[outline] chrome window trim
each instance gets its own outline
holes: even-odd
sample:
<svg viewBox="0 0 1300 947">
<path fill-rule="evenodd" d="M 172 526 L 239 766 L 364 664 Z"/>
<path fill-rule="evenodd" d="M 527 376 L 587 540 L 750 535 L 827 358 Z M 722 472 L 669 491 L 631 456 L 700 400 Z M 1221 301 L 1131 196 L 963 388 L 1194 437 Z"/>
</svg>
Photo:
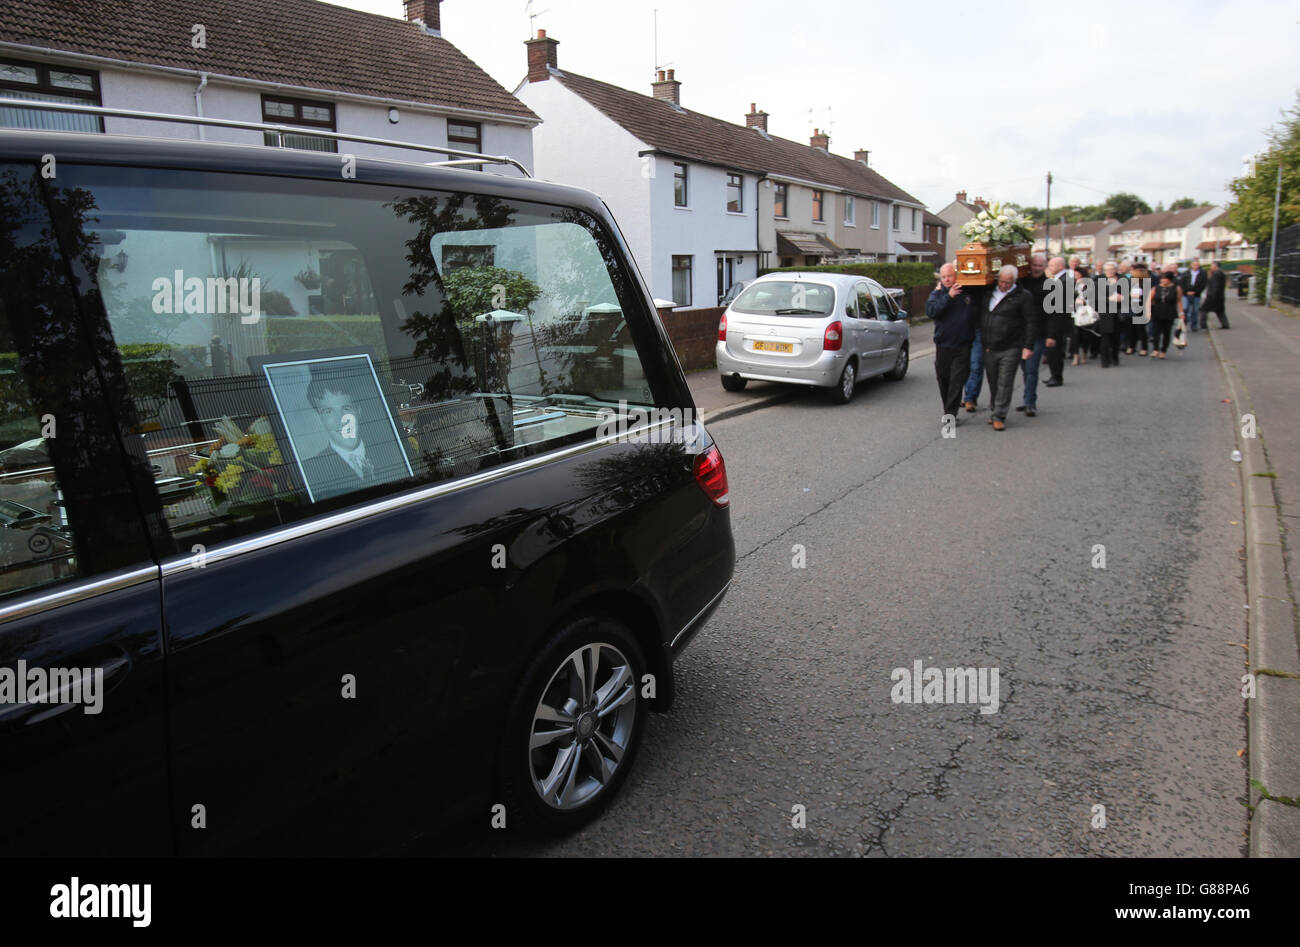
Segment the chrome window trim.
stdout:
<svg viewBox="0 0 1300 947">
<path fill-rule="evenodd" d="M 664 419 L 652 424 L 647 424 L 617 436 L 598 439 L 550 452 L 469 476 L 392 496 L 269 532 L 234 541 L 203 552 L 203 565 L 222 561 L 292 540 L 383 514 L 510 476 L 520 472 L 632 439 L 676 424 L 672 419 Z M 160 568 L 163 577 L 196 568 L 195 555 L 166 559 Z"/>
<path fill-rule="evenodd" d="M 38 614 L 59 607 L 160 579 L 160 569 L 155 564 L 105 576 L 100 576 L 61 587 L 56 590 L 0 606 L 0 624 Z"/>
</svg>

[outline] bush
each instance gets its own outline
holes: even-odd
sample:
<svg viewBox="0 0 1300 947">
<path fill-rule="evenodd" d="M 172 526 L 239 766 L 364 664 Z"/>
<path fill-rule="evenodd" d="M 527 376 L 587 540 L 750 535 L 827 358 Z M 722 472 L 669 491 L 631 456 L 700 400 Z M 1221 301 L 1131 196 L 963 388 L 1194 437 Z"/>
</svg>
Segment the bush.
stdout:
<svg viewBox="0 0 1300 947">
<path fill-rule="evenodd" d="M 875 280 L 886 288 L 900 288 L 908 290 L 917 285 L 932 286 L 936 281 L 937 266 L 927 263 L 849 263 L 814 266 L 780 268 L 762 271 L 766 273 L 777 272 L 817 272 L 838 273 L 862 276 Z"/>
</svg>

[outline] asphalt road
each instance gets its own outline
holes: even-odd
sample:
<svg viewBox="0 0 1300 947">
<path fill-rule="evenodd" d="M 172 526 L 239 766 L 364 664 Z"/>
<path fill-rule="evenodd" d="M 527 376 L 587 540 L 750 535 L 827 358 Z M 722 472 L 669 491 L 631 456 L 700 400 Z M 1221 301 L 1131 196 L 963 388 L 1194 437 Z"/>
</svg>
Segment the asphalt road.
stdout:
<svg viewBox="0 0 1300 947">
<path fill-rule="evenodd" d="M 932 359 L 917 359 L 904 382 L 867 382 L 849 406 L 835 407 L 813 392 L 712 426 L 727 461 L 739 562 L 728 598 L 678 664 L 679 696 L 671 714 L 651 718 L 636 771 L 602 820 L 557 843 L 526 843 L 504 831 L 476 830 L 454 843 L 453 853 L 520 855 L 1008 855 L 1243 856 L 1246 851 L 1246 727 L 1241 689 L 1246 636 L 1239 469 L 1230 459 L 1233 416 L 1217 364 L 1200 334 L 1164 363 L 1125 355 L 1119 368 L 1067 367 L 1065 387 L 1041 391 L 1037 419 L 1013 413 L 1006 432 L 993 432 L 980 412 L 944 439 Z M 998 712 L 983 715 L 976 704 L 894 703 L 892 669 L 925 666 L 999 669 Z M 806 807 L 806 828 L 792 828 L 793 806 Z M 1094 568 L 1097 544 L 1105 546 L 1105 569 Z M 807 567 L 791 566 L 802 545 Z"/>
</svg>

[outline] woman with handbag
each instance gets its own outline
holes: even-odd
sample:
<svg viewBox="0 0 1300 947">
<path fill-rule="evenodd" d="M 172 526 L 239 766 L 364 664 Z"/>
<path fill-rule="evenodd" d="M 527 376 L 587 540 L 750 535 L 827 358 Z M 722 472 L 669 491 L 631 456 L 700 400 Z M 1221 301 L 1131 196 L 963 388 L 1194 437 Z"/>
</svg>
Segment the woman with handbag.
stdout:
<svg viewBox="0 0 1300 947">
<path fill-rule="evenodd" d="M 1176 285 L 1176 273 L 1164 272 L 1160 276 L 1158 285 L 1153 287 L 1148 298 L 1147 306 L 1153 328 L 1152 342 L 1153 346 L 1152 358 L 1165 359 L 1175 321 L 1183 318 L 1182 290 Z"/>
<path fill-rule="evenodd" d="M 1071 334 L 1071 341 L 1073 354 L 1072 365 L 1086 364 L 1088 349 L 1092 347 L 1097 336 L 1095 329 L 1099 317 L 1089 301 L 1089 292 L 1080 292 L 1075 303 L 1073 314 L 1074 327 Z"/>
</svg>

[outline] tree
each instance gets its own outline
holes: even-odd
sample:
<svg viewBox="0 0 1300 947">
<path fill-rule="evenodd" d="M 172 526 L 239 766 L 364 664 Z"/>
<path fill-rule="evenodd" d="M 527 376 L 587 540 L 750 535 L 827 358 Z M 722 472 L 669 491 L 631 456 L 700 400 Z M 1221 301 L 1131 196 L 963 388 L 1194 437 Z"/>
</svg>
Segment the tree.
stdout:
<svg viewBox="0 0 1300 947">
<path fill-rule="evenodd" d="M 1300 92 L 1297 92 L 1296 104 L 1283 115 L 1283 120 L 1268 132 L 1269 146 L 1254 162 L 1254 175 L 1247 173 L 1229 182 L 1228 186 L 1235 198 L 1228 208 L 1228 221 L 1231 228 L 1239 232 L 1251 243 L 1258 243 L 1271 237 L 1279 160 L 1282 167 L 1282 189 L 1278 223 L 1280 229 L 1300 220 Z"/>
<path fill-rule="evenodd" d="M 1182 197 L 1172 202 L 1169 206 L 1169 211 L 1175 211 L 1183 209 L 1188 209 L 1200 206 L 1199 202 L 1189 197 Z"/>
<path fill-rule="evenodd" d="M 1117 219 L 1122 222 L 1140 214 L 1152 214 L 1151 206 L 1135 194 L 1124 192 L 1109 195 L 1103 205 L 1104 211 L 1104 216 Z"/>
</svg>

